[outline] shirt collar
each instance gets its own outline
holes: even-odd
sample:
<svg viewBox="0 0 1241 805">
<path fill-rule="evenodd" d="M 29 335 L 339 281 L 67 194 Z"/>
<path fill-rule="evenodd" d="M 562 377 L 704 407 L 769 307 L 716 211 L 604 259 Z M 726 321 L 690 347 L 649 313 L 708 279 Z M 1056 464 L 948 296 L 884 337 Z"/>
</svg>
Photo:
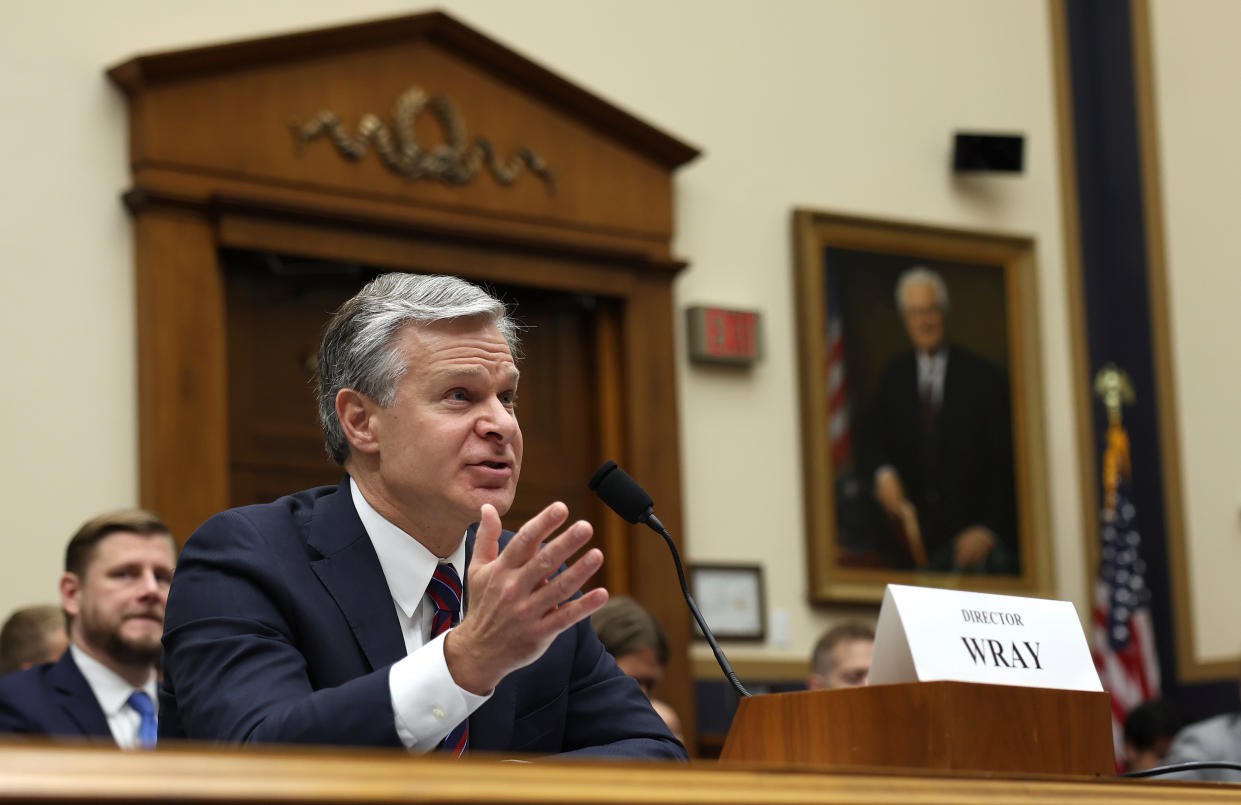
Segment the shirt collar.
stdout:
<svg viewBox="0 0 1241 805">
<path fill-rule="evenodd" d="M 126 705 L 130 695 L 135 691 L 134 687 L 114 671 L 74 644 L 70 644 L 72 658 L 90 687 L 106 717 L 111 717 L 119 713 Z M 153 704 L 156 700 L 156 676 L 153 669 L 150 677 L 140 689 L 150 696 Z"/>
<path fill-rule="evenodd" d="M 934 353 L 928 353 L 920 351 L 916 353 L 920 374 L 925 375 L 937 375 L 943 372 L 946 367 L 947 359 L 947 349 L 942 347 Z"/>
<path fill-rule="evenodd" d="M 411 618 L 425 596 L 428 585 L 440 560 L 421 543 L 378 513 L 364 497 L 355 480 L 350 476 L 350 491 L 355 508 L 376 552 L 393 600 L 407 618 Z M 447 560 L 457 572 L 459 578 L 464 579 L 465 549 L 465 535 L 463 531 L 461 542 Z"/>
</svg>

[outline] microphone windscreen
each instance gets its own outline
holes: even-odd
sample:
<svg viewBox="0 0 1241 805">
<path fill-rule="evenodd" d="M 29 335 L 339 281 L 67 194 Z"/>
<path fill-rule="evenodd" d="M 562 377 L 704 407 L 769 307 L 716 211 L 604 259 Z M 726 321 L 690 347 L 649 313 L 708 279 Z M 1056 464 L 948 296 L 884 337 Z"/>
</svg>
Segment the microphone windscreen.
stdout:
<svg viewBox="0 0 1241 805">
<path fill-rule="evenodd" d="M 641 523 L 653 509 L 653 501 L 646 491 L 613 461 L 608 461 L 595 472 L 589 483 L 589 488 L 597 493 L 600 498 L 619 515 L 630 523 L 637 524 Z"/>
</svg>

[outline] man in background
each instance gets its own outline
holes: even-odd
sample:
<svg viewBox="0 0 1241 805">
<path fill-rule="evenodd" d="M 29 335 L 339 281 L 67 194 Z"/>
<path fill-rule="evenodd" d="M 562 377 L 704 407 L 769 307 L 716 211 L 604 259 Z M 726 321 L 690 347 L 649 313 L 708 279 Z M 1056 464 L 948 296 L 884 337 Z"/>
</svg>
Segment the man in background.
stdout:
<svg viewBox="0 0 1241 805">
<path fill-rule="evenodd" d="M 1184 725 L 1184 720 L 1178 708 L 1167 700 L 1158 699 L 1145 702 L 1133 709 L 1126 718 L 1124 727 L 1123 750 L 1127 772 L 1141 771 L 1163 765 L 1174 738 Z"/>
<path fill-rule="evenodd" d="M 60 659 L 68 645 L 64 614 L 59 607 L 52 605 L 39 605 L 22 608 L 13 612 L 0 629 L 0 675 Z"/>
<path fill-rule="evenodd" d="M 807 689 L 814 690 L 863 686 L 867 684 L 874 643 L 874 631 L 867 625 L 857 622 L 847 622 L 830 629 L 819 639 L 812 653 L 811 672 L 807 680 Z"/>
<path fill-rule="evenodd" d="M 154 515 L 139 509 L 103 514 L 86 522 L 68 543 L 60 587 L 62 607 L 68 620 L 69 648 L 57 662 L 43 664 L 0 678 L 0 733 L 74 737 L 111 742 L 123 748 L 153 747 L 157 732 L 155 701 L 157 672 L 165 606 L 176 559 L 176 545 L 165 524 Z"/>
<path fill-rule="evenodd" d="M 636 681 L 644 694 L 650 699 L 652 706 L 678 740 L 684 741 L 679 716 L 669 704 L 652 696 L 652 691 L 662 678 L 668 662 L 669 653 L 666 635 L 662 627 L 650 612 L 635 600 L 626 596 L 619 596 L 611 599 L 591 617 L 591 624 L 603 645 L 625 674 Z"/>
<path fill-rule="evenodd" d="M 917 266 L 899 277 L 894 297 L 912 348 L 887 364 L 863 425 L 863 464 L 873 476 L 874 496 L 892 531 L 900 536 L 889 556 L 892 567 L 909 567 L 944 572 L 1019 573 L 1016 532 L 1011 420 L 1007 379 L 1001 369 L 979 356 L 947 340 L 948 290 L 939 273 Z"/>
<path fill-rule="evenodd" d="M 1210 761 L 1241 764 L 1241 712 L 1229 712 L 1190 724 L 1177 732 L 1160 765 Z M 1241 770 L 1226 768 L 1208 768 L 1162 775 L 1159 779 L 1173 779 L 1212 782 L 1224 782 L 1241 783 Z"/>
</svg>

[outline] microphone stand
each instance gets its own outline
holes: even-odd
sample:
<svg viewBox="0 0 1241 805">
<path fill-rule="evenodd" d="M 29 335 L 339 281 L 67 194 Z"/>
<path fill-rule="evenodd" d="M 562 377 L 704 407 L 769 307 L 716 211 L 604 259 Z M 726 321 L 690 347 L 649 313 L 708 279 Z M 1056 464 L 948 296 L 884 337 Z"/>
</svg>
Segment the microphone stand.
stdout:
<svg viewBox="0 0 1241 805">
<path fill-rule="evenodd" d="M 663 537 L 672 555 L 683 595 L 692 615 L 712 650 L 717 662 L 733 687 L 742 698 L 752 696 L 739 680 L 699 610 L 689 590 L 683 565 L 674 541 L 667 530 L 651 510 L 649 509 L 642 522 Z"/>
</svg>

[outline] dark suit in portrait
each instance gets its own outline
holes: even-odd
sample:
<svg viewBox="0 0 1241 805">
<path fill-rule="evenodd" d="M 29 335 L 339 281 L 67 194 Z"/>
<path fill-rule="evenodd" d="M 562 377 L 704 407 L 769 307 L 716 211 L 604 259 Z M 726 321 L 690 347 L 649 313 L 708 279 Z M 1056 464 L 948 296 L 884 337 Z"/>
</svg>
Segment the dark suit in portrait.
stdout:
<svg viewBox="0 0 1241 805">
<path fill-rule="evenodd" d="M 79 738 L 113 744 L 114 740 L 105 716 L 92 690 L 76 664 L 70 651 L 66 651 L 58 662 L 39 665 L 0 677 L 0 733 Z"/>
<path fill-rule="evenodd" d="M 1016 530 L 1011 414 L 1007 377 L 999 367 L 958 346 L 946 344 L 947 360 L 939 405 L 929 406 L 919 387 L 919 367 L 913 349 L 894 358 L 886 366 L 865 418 L 863 433 L 863 467 L 869 479 L 883 466 L 896 470 L 909 502 L 914 506 L 930 570 L 954 571 L 953 540 L 963 529 L 981 525 L 992 532 L 997 542 L 982 564 L 968 569 L 990 573 L 1018 573 L 1020 569 Z M 877 531 L 889 535 L 879 548 L 891 567 L 913 567 L 914 557 L 902 538 L 901 527 L 879 512 Z"/>
<path fill-rule="evenodd" d="M 380 561 L 354 506 L 347 480 L 339 486 L 308 490 L 265 504 L 227 511 L 210 519 L 188 541 L 180 558 L 166 616 L 164 677 L 161 691 L 160 736 L 219 741 L 305 743 L 400 747 L 389 689 L 389 668 L 407 652 Z M 559 635 L 539 660 L 506 676 L 469 720 L 470 750 L 515 753 L 605 755 L 684 759 L 684 753 L 633 680 L 621 674 L 585 619 Z M 466 539 L 467 563 L 475 545 L 472 527 Z M 502 548 L 512 535 L 505 531 Z"/>
</svg>

